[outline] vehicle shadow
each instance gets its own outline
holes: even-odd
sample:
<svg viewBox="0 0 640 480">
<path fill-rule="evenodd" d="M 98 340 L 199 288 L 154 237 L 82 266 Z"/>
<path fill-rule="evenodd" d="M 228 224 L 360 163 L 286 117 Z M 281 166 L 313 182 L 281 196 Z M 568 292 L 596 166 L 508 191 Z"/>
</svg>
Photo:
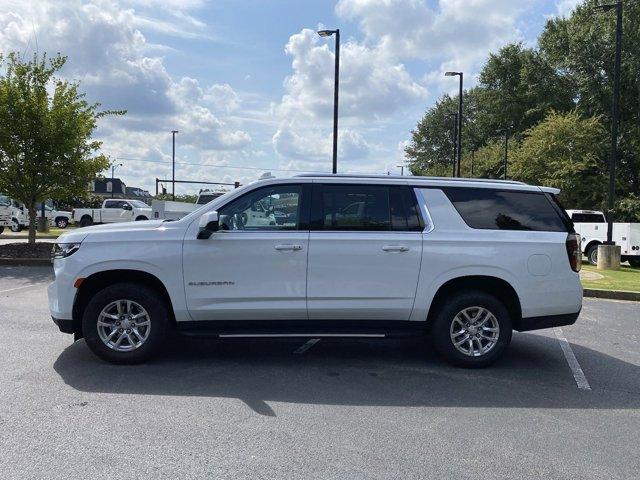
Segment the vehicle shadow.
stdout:
<svg viewBox="0 0 640 480">
<path fill-rule="evenodd" d="M 135 366 L 114 366 L 97 359 L 80 340 L 63 351 L 54 363 L 54 369 L 69 386 L 82 392 L 238 398 L 261 415 L 276 416 L 268 401 L 313 404 L 373 406 L 519 408 L 640 409 L 640 381 L 630 385 L 629 379 L 640 379 L 640 367 L 594 350 L 573 344 L 576 356 L 610 369 L 617 375 L 606 380 L 606 385 L 592 384 L 593 391 L 579 390 L 556 339 L 543 335 L 518 333 L 504 358 L 490 368 L 479 370 L 458 369 L 445 364 L 429 351 L 426 343 L 419 340 L 323 340 L 302 355 L 292 353 L 304 342 L 285 340 L 213 340 L 177 338 L 163 357 L 147 364 Z"/>
</svg>

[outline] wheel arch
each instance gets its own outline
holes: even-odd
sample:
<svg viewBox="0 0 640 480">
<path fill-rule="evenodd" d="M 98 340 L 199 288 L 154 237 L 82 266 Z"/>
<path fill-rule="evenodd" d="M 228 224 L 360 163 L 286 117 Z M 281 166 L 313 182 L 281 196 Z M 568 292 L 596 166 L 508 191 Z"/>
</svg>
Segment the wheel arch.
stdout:
<svg viewBox="0 0 640 480">
<path fill-rule="evenodd" d="M 161 295 L 169 313 L 169 320 L 174 326 L 176 321 L 172 302 L 167 289 L 163 282 L 156 276 L 146 271 L 131 269 L 112 269 L 94 273 L 86 277 L 78 289 L 75 298 L 73 306 L 72 315 L 74 330 L 79 336 L 82 336 L 82 317 L 88 303 L 94 294 L 108 286 L 117 283 L 139 283 L 152 288 Z"/>
<path fill-rule="evenodd" d="M 447 298 L 461 291 L 480 291 L 494 296 L 504 304 L 509 312 L 512 322 L 514 328 L 517 329 L 522 317 L 522 311 L 520 299 L 515 289 L 510 283 L 503 279 L 498 277 L 487 275 L 467 275 L 450 279 L 441 285 L 436 292 L 430 305 L 427 317 L 428 323 L 431 323 L 439 308 L 443 305 Z"/>
<path fill-rule="evenodd" d="M 588 241 L 583 250 L 584 254 L 586 255 L 591 247 L 595 245 L 600 245 L 603 243 L 599 240 L 595 239 L 592 239 Z"/>
</svg>

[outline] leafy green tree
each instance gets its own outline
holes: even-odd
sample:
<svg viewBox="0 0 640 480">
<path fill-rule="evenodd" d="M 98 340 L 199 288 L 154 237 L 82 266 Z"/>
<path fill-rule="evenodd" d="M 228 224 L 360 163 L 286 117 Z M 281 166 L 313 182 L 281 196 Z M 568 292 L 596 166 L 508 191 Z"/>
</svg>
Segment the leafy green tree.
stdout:
<svg viewBox="0 0 640 480">
<path fill-rule="evenodd" d="M 489 139 L 497 129 L 509 128 L 513 137 L 517 137 L 527 129 L 541 121 L 550 110 L 567 111 L 574 107 L 572 96 L 571 84 L 561 75 L 535 50 L 518 43 L 506 45 L 495 54 L 490 55 L 481 72 L 479 79 L 481 109 L 479 113 L 481 117 L 482 128 Z"/>
<path fill-rule="evenodd" d="M 616 205 L 616 210 L 615 215 L 616 221 L 623 222 L 640 222 L 640 197 L 632 194 L 620 199 L 619 199 Z"/>
<path fill-rule="evenodd" d="M 548 62 L 572 84 L 578 110 L 584 116 L 602 115 L 606 129 L 610 128 L 610 116 L 612 97 L 615 43 L 615 12 L 595 12 L 594 7 L 601 2 L 597 0 L 586 0 L 576 7 L 570 16 L 553 18 L 548 21 L 539 39 L 540 52 Z M 640 2 L 625 1 L 624 6 L 621 75 L 621 121 L 619 137 L 620 154 L 618 174 L 623 196 L 629 191 L 640 196 L 640 21 Z"/>
<path fill-rule="evenodd" d="M 91 139 L 98 119 L 107 114 L 123 114 L 124 112 L 98 111 L 99 104 L 88 104 L 79 90 L 79 85 L 61 79 L 55 76 L 65 64 L 67 58 L 59 55 L 52 58 L 34 56 L 31 61 L 25 61 L 16 53 L 11 53 L 5 58 L 0 56 L 0 71 L 4 72 L 0 77 L 0 191 L 26 205 L 30 217 L 29 232 L 29 243 L 35 243 L 36 203 L 51 198 L 64 198 L 86 195 L 88 182 L 108 166 L 108 159 L 98 153 L 102 143 Z"/>
<path fill-rule="evenodd" d="M 522 143 L 511 155 L 510 177 L 532 184 L 549 186 L 561 189 L 561 199 L 567 208 L 593 208 L 601 205 L 605 197 L 607 182 L 606 172 L 607 132 L 600 117 L 583 118 L 575 111 L 565 113 L 551 112 L 544 120 L 534 127 L 526 131 Z"/>
</svg>

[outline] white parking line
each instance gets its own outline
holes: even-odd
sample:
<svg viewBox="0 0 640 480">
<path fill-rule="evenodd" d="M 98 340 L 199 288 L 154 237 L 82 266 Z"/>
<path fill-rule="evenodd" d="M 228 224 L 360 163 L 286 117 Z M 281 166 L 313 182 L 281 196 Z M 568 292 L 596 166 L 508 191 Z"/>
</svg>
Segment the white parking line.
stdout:
<svg viewBox="0 0 640 480">
<path fill-rule="evenodd" d="M 559 341 L 561 347 L 565 357 L 572 371 L 575 380 L 579 389 L 584 390 L 591 390 L 589 383 L 575 356 L 571 347 L 568 341 L 564 336 L 561 328 L 554 328 L 555 335 Z"/>
<path fill-rule="evenodd" d="M 39 286 L 45 284 L 39 283 L 35 283 L 37 284 L 31 284 L 5 290 L 0 290 L 0 294 L 8 293 L 14 291 L 27 288 Z"/>
<path fill-rule="evenodd" d="M 305 352 L 321 340 L 318 338 L 314 338 L 309 340 L 293 352 L 295 354 L 301 354 Z"/>
</svg>

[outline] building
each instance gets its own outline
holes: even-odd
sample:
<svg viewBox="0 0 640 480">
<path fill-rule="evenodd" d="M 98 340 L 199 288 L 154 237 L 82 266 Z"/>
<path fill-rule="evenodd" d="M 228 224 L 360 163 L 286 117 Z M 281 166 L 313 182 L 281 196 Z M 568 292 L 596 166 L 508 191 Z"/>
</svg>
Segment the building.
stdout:
<svg viewBox="0 0 640 480">
<path fill-rule="evenodd" d="M 126 185 L 125 189 L 126 197 L 132 199 L 139 199 L 144 201 L 152 199 L 152 195 L 146 190 L 136 187 L 127 187 Z"/>
<path fill-rule="evenodd" d="M 91 194 L 105 198 L 124 198 L 126 195 L 126 186 L 122 180 L 118 178 L 97 178 L 90 183 L 89 188 Z"/>
</svg>

